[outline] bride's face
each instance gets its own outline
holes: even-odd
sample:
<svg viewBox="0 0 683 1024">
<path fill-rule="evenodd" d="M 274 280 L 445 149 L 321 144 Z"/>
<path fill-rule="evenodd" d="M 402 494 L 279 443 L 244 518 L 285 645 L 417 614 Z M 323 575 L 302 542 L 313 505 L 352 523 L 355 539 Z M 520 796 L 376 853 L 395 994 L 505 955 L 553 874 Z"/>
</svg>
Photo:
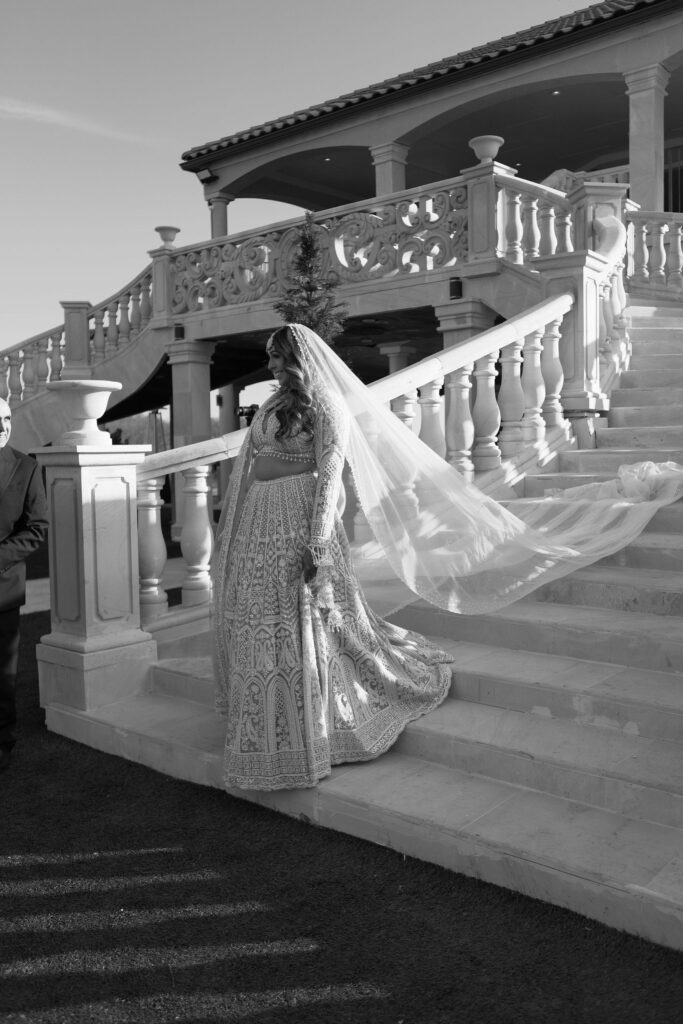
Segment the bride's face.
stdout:
<svg viewBox="0 0 683 1024">
<path fill-rule="evenodd" d="M 286 386 L 288 376 L 285 370 L 285 357 L 277 351 L 270 341 L 266 347 L 267 367 L 277 381 L 282 387 Z"/>
</svg>

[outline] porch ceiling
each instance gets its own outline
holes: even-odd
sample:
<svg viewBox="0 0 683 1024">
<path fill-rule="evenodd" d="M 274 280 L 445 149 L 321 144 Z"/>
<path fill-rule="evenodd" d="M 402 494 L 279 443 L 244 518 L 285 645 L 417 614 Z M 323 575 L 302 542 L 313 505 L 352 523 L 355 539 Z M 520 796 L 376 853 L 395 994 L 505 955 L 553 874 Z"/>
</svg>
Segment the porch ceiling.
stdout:
<svg viewBox="0 0 683 1024">
<path fill-rule="evenodd" d="M 522 178 L 539 181 L 562 167 L 576 172 L 628 162 L 629 108 L 623 77 L 606 75 L 596 79 L 560 83 L 556 89 L 552 82 L 508 92 L 499 98 L 491 97 L 447 111 L 399 140 L 409 147 L 405 186 L 409 188 L 455 176 L 476 162 L 467 140 L 479 134 L 499 134 L 506 140 L 498 159 L 518 170 Z M 375 193 L 374 171 L 368 148 L 357 146 L 312 148 L 271 161 L 232 183 L 231 190 L 235 196 L 279 200 L 318 211 L 371 198 Z M 665 109 L 665 134 L 667 139 L 683 138 L 683 68 L 672 72 Z"/>
</svg>

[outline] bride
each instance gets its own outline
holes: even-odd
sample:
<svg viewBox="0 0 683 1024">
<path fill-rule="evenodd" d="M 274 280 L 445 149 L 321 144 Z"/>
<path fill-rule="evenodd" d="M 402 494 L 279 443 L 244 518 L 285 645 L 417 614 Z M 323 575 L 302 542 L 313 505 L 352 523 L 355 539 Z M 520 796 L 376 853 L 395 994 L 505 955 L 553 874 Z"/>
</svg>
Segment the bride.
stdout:
<svg viewBox="0 0 683 1024">
<path fill-rule="evenodd" d="M 505 508 L 468 483 L 399 421 L 311 329 L 292 323 L 276 331 L 266 342 L 268 366 L 279 386 L 255 416 L 235 466 L 219 526 L 215 567 L 215 667 L 218 709 L 227 719 L 224 780 L 228 788 L 267 789 L 311 787 L 330 773 L 332 764 L 373 759 L 390 748 L 407 723 L 439 706 L 451 686 L 450 656 L 421 636 L 387 622 L 370 609 L 355 569 L 380 579 L 401 605 L 420 597 L 451 612 L 486 612 L 508 604 L 543 584 L 616 551 L 638 535 L 658 508 L 683 496 L 683 467 L 670 463 L 621 467 L 618 480 L 576 488 L 539 500 L 517 500 Z M 338 509 L 345 460 L 352 470 L 354 489 L 376 540 L 352 559 Z"/>
</svg>

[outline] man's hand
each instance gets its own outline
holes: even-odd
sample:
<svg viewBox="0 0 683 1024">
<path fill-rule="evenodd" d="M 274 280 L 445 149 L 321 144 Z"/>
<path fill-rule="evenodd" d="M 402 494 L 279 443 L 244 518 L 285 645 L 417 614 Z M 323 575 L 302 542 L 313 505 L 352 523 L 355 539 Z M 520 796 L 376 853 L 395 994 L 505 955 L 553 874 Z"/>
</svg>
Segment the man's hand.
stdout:
<svg viewBox="0 0 683 1024">
<path fill-rule="evenodd" d="M 314 562 L 310 550 L 305 549 L 303 557 L 303 569 L 304 581 L 308 583 L 312 582 L 315 578 L 317 571 L 317 567 Z"/>
</svg>

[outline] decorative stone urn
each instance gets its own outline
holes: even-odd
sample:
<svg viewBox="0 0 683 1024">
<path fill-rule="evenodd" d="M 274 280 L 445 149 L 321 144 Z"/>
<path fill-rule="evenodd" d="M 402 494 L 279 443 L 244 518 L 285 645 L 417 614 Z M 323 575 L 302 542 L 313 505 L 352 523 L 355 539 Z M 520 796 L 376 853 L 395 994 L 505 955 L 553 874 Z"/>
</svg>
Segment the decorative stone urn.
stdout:
<svg viewBox="0 0 683 1024">
<path fill-rule="evenodd" d="M 481 163 L 490 163 L 494 161 L 504 141 L 502 137 L 494 135 L 482 135 L 470 139 L 468 143 Z"/>
<path fill-rule="evenodd" d="M 68 446 L 95 446 L 99 448 L 112 446 L 111 435 L 98 427 L 97 420 L 104 414 L 112 393 L 121 389 L 123 385 L 117 381 L 89 379 L 64 379 L 47 383 L 46 388 L 54 393 L 64 413 L 65 420 L 71 425 L 54 444 Z"/>
<path fill-rule="evenodd" d="M 174 248 L 174 241 L 176 236 L 179 232 L 181 228 L 165 225 L 159 226 L 154 229 L 159 235 L 161 239 L 161 247 L 170 249 Z"/>
</svg>

